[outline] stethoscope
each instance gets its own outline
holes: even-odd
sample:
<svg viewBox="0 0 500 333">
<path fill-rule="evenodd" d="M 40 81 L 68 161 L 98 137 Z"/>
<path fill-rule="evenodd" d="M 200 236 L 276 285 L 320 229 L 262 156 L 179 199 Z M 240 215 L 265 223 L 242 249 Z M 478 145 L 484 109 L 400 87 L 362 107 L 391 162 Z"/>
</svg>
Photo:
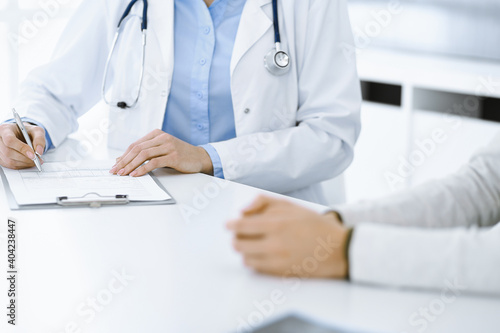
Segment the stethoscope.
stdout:
<svg viewBox="0 0 500 333">
<path fill-rule="evenodd" d="M 278 5 L 277 0 L 273 0 L 273 20 L 275 39 L 275 47 L 265 56 L 264 60 L 264 64 L 266 68 L 270 73 L 274 75 L 279 76 L 286 74 L 290 69 L 290 57 L 286 52 L 282 50 L 281 45 L 281 41 L 279 25 L 278 10 Z"/>
<path fill-rule="evenodd" d="M 132 104 L 128 105 L 125 101 L 121 101 L 117 103 L 113 103 L 107 100 L 106 95 L 106 84 L 109 68 L 109 66 L 119 38 L 123 22 L 127 17 L 130 13 L 132 8 L 138 0 L 132 0 L 127 7 L 118 24 L 117 30 L 114 37 L 111 49 L 106 62 L 104 76 L 102 86 L 102 97 L 106 104 L 110 106 L 114 106 L 118 107 L 122 109 L 130 108 L 134 108 L 137 104 L 141 93 L 141 89 L 144 76 L 145 64 L 145 58 L 147 34 L 147 14 L 148 4 L 147 0 L 143 0 L 143 12 L 141 28 L 142 34 L 142 61 L 141 71 L 139 79 L 139 83 L 137 95 Z"/>
<path fill-rule="evenodd" d="M 124 101 L 114 103 L 107 100 L 106 93 L 106 85 L 110 62 L 112 58 L 119 38 L 122 31 L 122 24 L 127 17 L 138 0 L 132 0 L 127 7 L 118 24 L 116 32 L 113 41 L 111 49 L 106 62 L 104 76 L 102 86 L 102 97 L 107 105 L 117 107 L 123 109 L 130 108 L 134 108 L 137 104 L 141 94 L 141 89 L 144 76 L 145 66 L 145 60 L 147 29 L 147 20 L 148 0 L 143 0 L 143 12 L 141 28 L 142 34 L 142 64 L 137 95 L 132 104 L 130 105 Z M 281 39 L 279 26 L 278 7 L 278 0 L 272 0 L 273 12 L 273 20 L 275 40 L 275 47 L 268 52 L 264 59 L 264 66 L 270 73 L 276 76 L 280 76 L 286 74 L 290 69 L 290 57 L 281 47 Z"/>
</svg>

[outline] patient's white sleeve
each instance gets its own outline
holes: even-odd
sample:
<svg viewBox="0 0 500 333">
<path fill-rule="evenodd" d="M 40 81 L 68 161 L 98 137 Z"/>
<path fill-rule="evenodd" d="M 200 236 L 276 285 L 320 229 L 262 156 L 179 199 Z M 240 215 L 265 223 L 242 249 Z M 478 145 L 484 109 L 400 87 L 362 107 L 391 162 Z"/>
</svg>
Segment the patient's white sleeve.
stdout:
<svg viewBox="0 0 500 333">
<path fill-rule="evenodd" d="M 458 172 L 443 179 L 432 181 L 410 190 L 377 200 L 352 204 L 335 208 L 341 215 L 345 225 L 354 227 L 349 253 L 350 275 L 353 281 L 409 287 L 426 288 L 442 288 L 451 281 L 457 281 L 469 291 L 500 293 L 500 208 L 500 135 L 491 144 L 480 151 Z"/>
<path fill-rule="evenodd" d="M 448 288 L 450 284 L 459 286 L 460 291 L 500 294 L 500 223 L 494 227 L 480 228 L 427 229 L 385 225 L 370 223 L 361 223 L 354 230 L 349 249 L 350 277 L 352 281 L 373 284 L 380 284 L 401 287 L 440 289 Z"/>
</svg>

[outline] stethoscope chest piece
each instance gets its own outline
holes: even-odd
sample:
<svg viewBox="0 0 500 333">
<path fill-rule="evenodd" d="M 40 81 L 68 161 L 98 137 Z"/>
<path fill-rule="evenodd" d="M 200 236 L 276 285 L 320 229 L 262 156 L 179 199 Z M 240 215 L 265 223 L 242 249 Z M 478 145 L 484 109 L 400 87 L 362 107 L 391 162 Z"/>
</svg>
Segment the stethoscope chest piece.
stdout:
<svg viewBox="0 0 500 333">
<path fill-rule="evenodd" d="M 282 49 L 281 44 L 281 39 L 279 26 L 278 9 L 278 0 L 272 0 L 273 10 L 273 21 L 274 29 L 275 47 L 267 53 L 264 59 L 264 64 L 266 68 L 271 74 L 276 76 L 280 76 L 284 75 L 289 72 L 290 68 L 290 56 Z"/>
<path fill-rule="evenodd" d="M 290 57 L 286 52 L 282 51 L 277 48 L 274 48 L 268 52 L 264 59 L 264 63 L 267 70 L 272 74 L 276 76 L 280 76 L 284 75 L 289 72 L 290 68 Z"/>
</svg>

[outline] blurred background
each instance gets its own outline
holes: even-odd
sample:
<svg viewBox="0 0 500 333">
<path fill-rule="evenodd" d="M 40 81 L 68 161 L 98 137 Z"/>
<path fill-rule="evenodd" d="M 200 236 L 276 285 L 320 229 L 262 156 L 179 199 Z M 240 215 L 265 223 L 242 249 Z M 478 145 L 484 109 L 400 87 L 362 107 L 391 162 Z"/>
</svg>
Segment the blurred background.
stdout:
<svg viewBox="0 0 500 333">
<path fill-rule="evenodd" d="M 488 142 L 500 129 L 500 18 L 500 0 L 349 0 L 348 4 L 355 40 L 355 45 L 341 45 L 346 57 L 357 62 L 362 85 L 364 102 L 362 111 L 363 129 L 356 151 L 355 160 L 342 179 L 326 182 L 325 186 L 331 203 L 377 197 L 456 171 L 460 165 L 468 160 L 474 150 Z M 16 96 L 18 85 L 33 68 L 47 62 L 64 26 L 81 0 L 0 0 L 0 113 L 2 119 L 9 117 L 10 108 Z M 93 110 L 81 120 L 82 126 L 93 126 L 104 113 Z M 338 193 L 338 183 L 345 184 L 345 192 Z"/>
<path fill-rule="evenodd" d="M 348 0 L 349 9 L 356 46 L 358 69 L 362 83 L 364 103 L 362 112 L 363 130 L 357 147 L 355 161 L 345 175 L 347 201 L 376 197 L 443 176 L 455 171 L 468 160 L 476 149 L 487 144 L 500 129 L 500 0 Z"/>
</svg>

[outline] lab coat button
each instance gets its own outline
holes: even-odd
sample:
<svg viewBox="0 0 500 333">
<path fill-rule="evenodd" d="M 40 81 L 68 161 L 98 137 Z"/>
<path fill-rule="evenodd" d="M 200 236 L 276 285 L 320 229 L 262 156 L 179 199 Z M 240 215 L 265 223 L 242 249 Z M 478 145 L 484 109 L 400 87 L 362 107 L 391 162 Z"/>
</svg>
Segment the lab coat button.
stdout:
<svg viewBox="0 0 500 333">
<path fill-rule="evenodd" d="M 198 130 L 201 130 L 205 127 L 201 124 L 198 124 L 197 126 Z"/>
<path fill-rule="evenodd" d="M 198 99 L 202 99 L 203 97 L 203 93 L 202 92 L 198 92 L 197 95 Z"/>
<path fill-rule="evenodd" d="M 203 31 L 204 33 L 208 35 L 209 34 L 211 30 L 210 27 L 205 27 Z"/>
<path fill-rule="evenodd" d="M 163 90 L 161 93 L 162 98 L 163 97 L 166 97 L 167 95 L 167 91 Z"/>
<path fill-rule="evenodd" d="M 248 108 L 247 107 L 244 111 L 245 115 L 246 114 L 250 113 L 250 109 Z"/>
</svg>

